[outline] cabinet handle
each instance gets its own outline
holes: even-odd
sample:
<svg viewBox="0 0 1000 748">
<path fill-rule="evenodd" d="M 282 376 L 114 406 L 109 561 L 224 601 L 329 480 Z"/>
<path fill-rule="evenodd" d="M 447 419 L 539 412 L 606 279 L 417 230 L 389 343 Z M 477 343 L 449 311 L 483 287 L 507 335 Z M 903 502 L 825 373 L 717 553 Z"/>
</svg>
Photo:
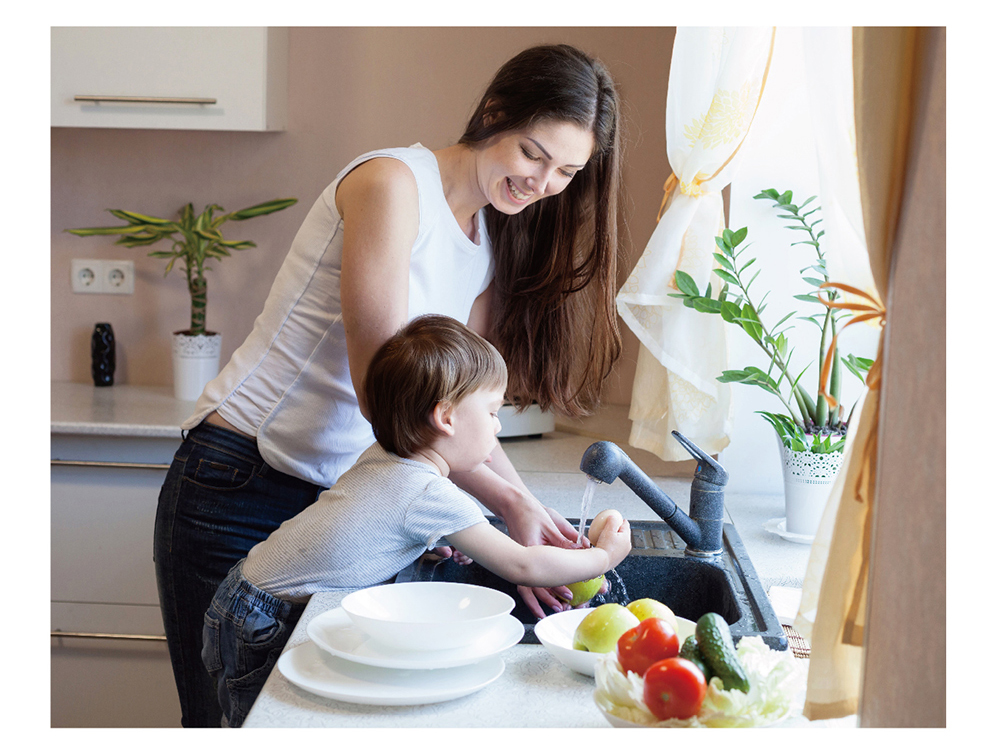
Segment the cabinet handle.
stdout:
<svg viewBox="0 0 1000 748">
<path fill-rule="evenodd" d="M 135 103 L 170 104 L 215 105 L 218 99 L 212 98 L 182 97 L 159 97 L 137 96 L 97 95 L 74 95 L 74 101 L 83 102 L 90 102 Z"/>
<path fill-rule="evenodd" d="M 166 641 L 165 635 L 120 634 L 79 632 L 73 632 L 51 631 L 51 638 L 76 638 L 99 639 L 125 640 L 142 641 Z"/>
<path fill-rule="evenodd" d="M 140 463 L 118 462 L 52 459 L 50 462 L 52 466 L 95 467 L 129 468 L 148 469 L 167 470 L 171 466 L 167 464 Z"/>
</svg>

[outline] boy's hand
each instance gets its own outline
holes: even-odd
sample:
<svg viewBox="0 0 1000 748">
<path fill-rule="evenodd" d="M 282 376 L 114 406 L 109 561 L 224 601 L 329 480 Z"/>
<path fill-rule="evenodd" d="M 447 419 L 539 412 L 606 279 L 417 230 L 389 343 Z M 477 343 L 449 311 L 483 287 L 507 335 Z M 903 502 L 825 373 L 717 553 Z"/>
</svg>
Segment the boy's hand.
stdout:
<svg viewBox="0 0 1000 748">
<path fill-rule="evenodd" d="M 623 518 L 620 525 L 615 528 L 612 518 L 607 521 L 597 541 L 596 545 L 607 553 L 611 562 L 611 568 L 615 567 L 627 556 L 631 549 L 631 535 L 629 521 Z"/>
<path fill-rule="evenodd" d="M 432 549 L 432 552 L 444 559 L 450 559 L 458 564 L 465 565 L 472 563 L 473 559 L 460 552 L 452 546 L 439 546 Z"/>
</svg>

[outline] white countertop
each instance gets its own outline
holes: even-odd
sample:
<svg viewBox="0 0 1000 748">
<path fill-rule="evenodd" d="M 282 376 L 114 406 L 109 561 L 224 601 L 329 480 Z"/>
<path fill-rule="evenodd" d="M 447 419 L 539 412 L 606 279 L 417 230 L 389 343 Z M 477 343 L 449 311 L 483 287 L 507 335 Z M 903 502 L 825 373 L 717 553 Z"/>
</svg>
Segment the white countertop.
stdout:
<svg viewBox="0 0 1000 748">
<path fill-rule="evenodd" d="M 180 424 L 193 413 L 195 403 L 174 399 L 173 387 L 157 387 L 126 385 L 113 385 L 109 387 L 96 387 L 91 384 L 64 382 L 51 382 L 51 434 L 110 436 L 167 437 L 181 438 Z"/>
<path fill-rule="evenodd" d="M 245 722 L 243 727 L 452 728 L 611 728 L 593 701 L 594 679 L 575 672 L 559 663 L 540 645 L 519 644 L 500 654 L 506 667 L 500 678 L 475 693 L 454 700 L 419 706 L 377 706 L 341 702 L 315 695 L 292 684 L 275 668 Z M 337 607 L 350 589 L 314 594 L 286 647 L 285 652 L 309 642 L 306 630 L 309 620 L 323 612 Z M 776 726 L 786 728 L 855 727 L 855 717 L 813 722 L 802 717 L 800 705 L 791 716 Z"/>
<path fill-rule="evenodd" d="M 502 676 L 483 690 L 450 702 L 419 706 L 369 706 L 339 702 L 311 694 L 291 683 L 275 668 L 245 723 L 245 727 L 575 727 L 579 728 L 610 727 L 592 700 L 594 680 L 563 667 L 539 645 L 519 644 L 501 654 L 506 667 Z M 518 438 L 504 441 L 504 448 L 530 490 L 542 501 L 567 517 L 578 518 L 586 479 L 579 470 L 579 460 L 593 439 L 558 431 L 540 438 Z M 763 530 L 763 523 L 782 514 L 783 497 L 726 495 L 727 519 L 736 526 L 766 592 L 772 585 L 801 587 L 811 547 L 786 541 Z M 590 515 L 606 507 L 618 508 L 629 519 L 656 520 L 657 516 L 620 481 L 598 487 Z M 671 472 L 657 458 L 621 443 L 633 459 L 684 511 L 688 507 L 690 479 L 657 476 L 657 472 Z M 307 643 L 306 625 L 314 616 L 337 607 L 349 590 L 338 590 L 314 595 L 285 650 Z M 782 727 L 855 727 L 854 717 L 811 723 L 799 714 L 781 723 Z"/>
</svg>

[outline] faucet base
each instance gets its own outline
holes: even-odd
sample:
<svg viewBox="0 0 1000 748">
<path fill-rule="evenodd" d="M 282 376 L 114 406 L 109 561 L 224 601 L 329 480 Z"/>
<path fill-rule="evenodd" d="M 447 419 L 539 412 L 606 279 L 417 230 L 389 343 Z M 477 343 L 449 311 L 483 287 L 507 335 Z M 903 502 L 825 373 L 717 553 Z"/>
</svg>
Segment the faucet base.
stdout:
<svg viewBox="0 0 1000 748">
<path fill-rule="evenodd" d="M 698 558 L 714 558 L 722 556 L 722 549 L 711 551 L 703 551 L 689 548 L 685 548 L 684 552 L 686 556 L 690 556 Z"/>
</svg>

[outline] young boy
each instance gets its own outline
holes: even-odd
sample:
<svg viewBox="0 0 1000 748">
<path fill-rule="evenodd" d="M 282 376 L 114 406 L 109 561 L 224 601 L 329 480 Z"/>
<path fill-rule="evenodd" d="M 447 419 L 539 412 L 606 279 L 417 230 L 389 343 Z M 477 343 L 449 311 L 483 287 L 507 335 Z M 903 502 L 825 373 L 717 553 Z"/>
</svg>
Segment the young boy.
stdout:
<svg viewBox="0 0 1000 748">
<path fill-rule="evenodd" d="M 577 549 L 520 545 L 489 523 L 477 503 L 447 479 L 452 472 L 480 470 L 495 447 L 507 376 L 505 363 L 494 347 L 464 325 L 446 316 L 429 315 L 413 320 L 379 349 L 369 365 L 364 385 L 376 441 L 319 501 L 283 524 L 231 569 L 205 616 L 203 662 L 217 683 L 225 724 L 240 727 L 288 639 L 310 596 L 321 589 L 363 587 L 385 582 L 428 550 L 444 544 L 515 584 L 537 587 L 554 587 L 597 576 L 617 566 L 631 550 L 629 523 L 606 527 L 593 547 Z"/>
</svg>

